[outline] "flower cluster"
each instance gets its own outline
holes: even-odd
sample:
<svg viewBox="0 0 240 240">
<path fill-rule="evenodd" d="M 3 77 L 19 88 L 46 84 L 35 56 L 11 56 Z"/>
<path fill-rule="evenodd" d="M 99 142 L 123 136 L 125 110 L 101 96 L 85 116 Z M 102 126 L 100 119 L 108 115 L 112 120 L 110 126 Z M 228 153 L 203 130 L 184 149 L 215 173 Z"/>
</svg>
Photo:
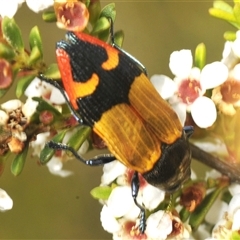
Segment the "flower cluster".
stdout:
<svg viewBox="0 0 240 240">
<path fill-rule="evenodd" d="M 108 186 L 110 193 L 107 200 L 102 200 L 103 206 L 101 213 L 101 220 L 103 228 L 108 232 L 113 234 L 113 239 L 165 239 L 169 236 L 177 238 L 175 239 L 189 238 L 189 232 L 191 229 L 189 225 L 183 224 L 178 215 L 160 208 L 158 209 L 159 205 L 165 200 L 165 192 L 149 184 L 140 175 L 140 189 L 136 200 L 140 205 L 144 206 L 149 215 L 146 224 L 146 230 L 143 235 L 139 230 L 139 216 L 140 210 L 134 202 L 132 197 L 131 180 L 134 172 L 126 167 L 118 161 L 115 161 L 108 164 L 103 167 L 103 173 L 101 183 L 101 187 L 97 190 L 100 191 Z M 97 193 L 92 192 L 93 195 Z"/>
</svg>

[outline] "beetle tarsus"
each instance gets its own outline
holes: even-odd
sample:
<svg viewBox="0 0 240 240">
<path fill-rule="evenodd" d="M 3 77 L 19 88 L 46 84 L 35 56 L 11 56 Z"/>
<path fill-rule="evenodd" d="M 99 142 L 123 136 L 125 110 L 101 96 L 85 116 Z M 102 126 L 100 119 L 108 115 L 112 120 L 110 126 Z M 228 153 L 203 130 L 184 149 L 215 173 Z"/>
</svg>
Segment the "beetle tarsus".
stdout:
<svg viewBox="0 0 240 240">
<path fill-rule="evenodd" d="M 139 219 L 140 217 L 139 229 L 141 233 L 145 233 L 144 232 L 146 228 L 146 221 L 145 208 L 137 202 L 137 199 L 136 199 L 138 195 L 140 184 L 139 179 L 138 172 L 135 172 L 132 178 L 131 182 L 131 186 L 132 196 L 135 204 L 140 210 L 140 214 Z"/>
</svg>

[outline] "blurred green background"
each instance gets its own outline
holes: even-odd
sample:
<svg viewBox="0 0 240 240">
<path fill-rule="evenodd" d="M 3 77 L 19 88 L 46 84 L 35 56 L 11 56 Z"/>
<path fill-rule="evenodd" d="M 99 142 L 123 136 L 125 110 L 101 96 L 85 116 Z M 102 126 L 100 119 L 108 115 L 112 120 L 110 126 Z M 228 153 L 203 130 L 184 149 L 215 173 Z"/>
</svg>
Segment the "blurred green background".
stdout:
<svg viewBox="0 0 240 240">
<path fill-rule="evenodd" d="M 64 167 L 75 172 L 74 175 L 67 178 L 61 178 L 50 174 L 46 167 L 37 165 L 37 159 L 29 157 L 23 172 L 18 178 L 10 174 L 10 160 L 0 180 L 0 187 L 6 190 L 15 203 L 11 211 L 0 213 L 0 239 L 111 239 L 111 236 L 103 231 L 99 218 L 101 206 L 96 200 L 92 199 L 89 192 L 94 187 L 99 185 L 102 172 L 102 167 L 92 168 L 85 166 L 76 160 L 71 161 Z M 125 1 L 117 0 L 116 5 L 117 15 L 115 29 L 123 29 L 125 33 L 124 49 L 140 60 L 147 67 L 149 75 L 159 73 L 171 76 L 168 66 L 169 56 L 173 50 L 188 49 L 194 50 L 198 43 L 205 42 L 207 49 L 207 62 L 220 60 L 224 43 L 222 35 L 224 31 L 232 29 L 226 23 L 209 16 L 208 10 L 212 5 L 212 1 Z M 29 31 L 33 26 L 38 25 L 42 34 L 46 63 L 55 62 L 55 42 L 64 38 L 64 31 L 57 29 L 55 24 L 48 24 L 43 22 L 40 16 L 30 11 L 24 4 L 19 10 L 15 18 L 21 28 L 27 45 Z M 9 99 L 9 95 L 1 99 L 1 103 Z M 103 6 L 111 1 L 102 1 Z"/>
</svg>

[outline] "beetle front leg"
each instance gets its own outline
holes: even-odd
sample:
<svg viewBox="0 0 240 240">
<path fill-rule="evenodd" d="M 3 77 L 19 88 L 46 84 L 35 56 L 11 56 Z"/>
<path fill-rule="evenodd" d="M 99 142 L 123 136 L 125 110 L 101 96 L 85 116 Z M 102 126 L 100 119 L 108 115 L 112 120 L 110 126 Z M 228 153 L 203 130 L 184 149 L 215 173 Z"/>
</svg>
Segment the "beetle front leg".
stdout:
<svg viewBox="0 0 240 240">
<path fill-rule="evenodd" d="M 117 159 L 111 154 L 104 154 L 93 157 L 95 158 L 89 159 L 85 159 L 78 154 L 76 150 L 69 146 L 65 144 L 53 142 L 54 141 L 49 141 L 46 145 L 50 148 L 57 150 L 59 150 L 70 151 L 78 160 L 87 165 L 92 166 L 97 166 L 106 164 L 111 162 L 115 160 Z"/>
<path fill-rule="evenodd" d="M 135 172 L 132 178 L 131 182 L 131 186 L 132 196 L 135 204 L 140 210 L 140 220 L 139 229 L 141 233 L 145 233 L 144 232 L 146 228 L 146 217 L 145 208 L 137 202 L 137 199 L 136 199 L 138 195 L 140 184 L 138 173 L 139 172 Z"/>
<path fill-rule="evenodd" d="M 65 99 L 66 101 L 66 103 L 71 111 L 73 115 L 76 119 L 81 125 L 83 124 L 83 120 L 82 120 L 81 116 L 79 116 L 78 112 L 75 110 L 69 102 L 69 99 L 65 91 L 64 90 L 59 84 L 56 80 L 50 79 L 46 77 L 42 74 L 39 74 L 39 79 L 50 84 L 59 90 Z"/>
</svg>

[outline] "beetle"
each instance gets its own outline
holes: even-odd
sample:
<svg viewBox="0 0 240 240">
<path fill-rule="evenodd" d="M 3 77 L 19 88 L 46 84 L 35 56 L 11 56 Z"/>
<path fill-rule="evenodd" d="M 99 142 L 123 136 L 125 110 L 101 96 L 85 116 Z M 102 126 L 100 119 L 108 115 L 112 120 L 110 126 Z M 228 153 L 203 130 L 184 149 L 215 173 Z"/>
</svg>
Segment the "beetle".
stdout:
<svg viewBox="0 0 240 240">
<path fill-rule="evenodd" d="M 190 176 L 191 151 L 187 140 L 193 132 L 193 126 L 182 127 L 177 114 L 159 94 L 149 80 L 144 67 L 141 63 L 114 43 L 112 20 L 110 32 L 112 45 L 84 33 L 67 32 L 67 40 L 57 41 L 56 50 L 57 62 L 60 70 L 63 88 L 55 81 L 50 80 L 41 75 L 41 79 L 51 83 L 61 91 L 73 113 L 80 123 L 90 126 L 94 132 L 104 140 L 110 152 L 87 160 L 78 155 L 76 151 L 67 145 L 50 141 L 46 144 L 51 148 L 71 151 L 75 157 L 85 164 L 92 166 L 102 165 L 117 159 L 129 168 L 135 171 L 131 185 L 133 200 L 140 210 L 140 219 L 139 230 L 143 233 L 146 227 L 145 209 L 136 200 L 139 190 L 139 174 L 143 175 L 147 182 L 168 192 L 172 192 L 178 189 Z"/>
</svg>

